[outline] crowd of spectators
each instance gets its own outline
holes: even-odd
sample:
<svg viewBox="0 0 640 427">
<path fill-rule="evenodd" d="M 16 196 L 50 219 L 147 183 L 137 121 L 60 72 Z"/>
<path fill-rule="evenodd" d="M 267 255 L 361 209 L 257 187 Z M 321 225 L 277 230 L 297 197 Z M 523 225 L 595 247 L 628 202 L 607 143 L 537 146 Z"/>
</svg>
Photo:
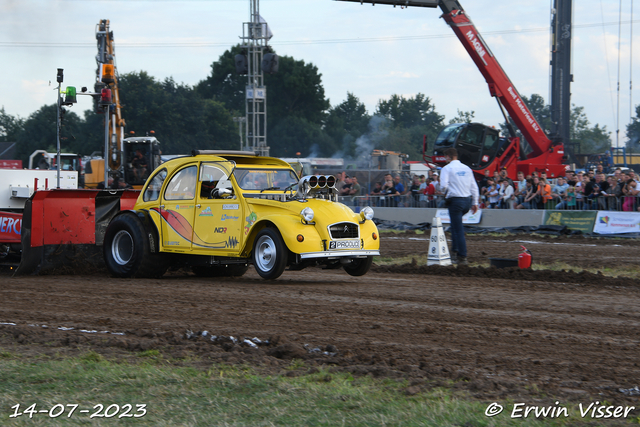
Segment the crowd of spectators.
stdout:
<svg viewBox="0 0 640 427">
<path fill-rule="evenodd" d="M 527 175 L 519 171 L 514 181 L 505 170 L 491 174 L 488 170 L 482 179 L 478 181 L 480 197 L 480 209 L 531 209 L 640 211 L 640 177 L 631 169 L 623 171 L 619 168 L 606 173 L 601 164 L 594 170 L 583 172 L 567 171 L 565 176 L 551 178 L 544 172 Z M 348 176 L 344 173 L 338 175 L 337 187 L 342 200 L 351 202 L 355 207 L 367 205 L 385 207 L 421 207 L 444 208 L 444 195 L 440 187 L 438 170 L 432 170 L 426 175 L 413 175 L 405 187 L 400 175 L 386 174 L 383 182 L 373 182 L 369 195 L 357 182 L 357 178 Z"/>
</svg>

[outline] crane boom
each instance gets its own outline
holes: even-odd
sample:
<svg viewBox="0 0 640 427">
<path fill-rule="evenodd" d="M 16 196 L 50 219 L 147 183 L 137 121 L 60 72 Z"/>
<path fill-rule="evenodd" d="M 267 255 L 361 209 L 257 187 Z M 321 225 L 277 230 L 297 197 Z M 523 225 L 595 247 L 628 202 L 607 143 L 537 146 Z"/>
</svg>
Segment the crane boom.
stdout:
<svg viewBox="0 0 640 427">
<path fill-rule="evenodd" d="M 553 144 L 528 108 L 515 87 L 506 74 L 469 17 L 460 9 L 444 13 L 442 17 L 450 26 L 478 68 L 488 84 L 491 96 L 496 97 L 500 103 L 506 110 L 533 150 L 530 156 L 538 156 L 548 151 Z"/>
<path fill-rule="evenodd" d="M 411 6 L 435 8 L 439 6 L 443 13 L 442 17 L 452 29 L 480 71 L 488 85 L 490 94 L 497 99 L 508 126 L 510 127 L 505 110 L 515 123 L 530 146 L 532 151 L 525 155 L 520 150 L 520 142 L 513 131 L 509 139 L 499 138 L 496 132 L 481 124 L 471 124 L 467 127 L 454 125 L 445 128 L 435 141 L 433 161 L 437 163 L 444 158 L 436 153 L 450 146 L 460 147 L 464 152 L 469 165 L 477 173 L 481 173 L 486 169 L 498 170 L 503 168 L 508 170 L 510 174 L 517 170 L 529 173 L 535 170 L 548 171 L 552 177 L 564 171 L 564 147 L 560 141 L 551 141 L 533 115 L 485 42 L 475 26 L 462 7 L 458 0 L 337 0 L 373 4 L 385 4 L 404 7 Z"/>
<path fill-rule="evenodd" d="M 97 65 L 95 90 L 99 93 L 98 89 L 104 87 L 103 79 L 104 75 L 104 69 L 103 65 L 111 65 L 113 68 L 113 82 L 108 84 L 111 89 L 113 103 L 105 117 L 109 122 L 109 143 L 108 166 L 113 171 L 118 171 L 122 165 L 122 147 L 124 136 L 125 121 L 122 117 L 119 97 L 118 78 L 117 69 L 115 63 L 115 48 L 113 38 L 113 33 L 109 28 L 109 20 L 103 18 L 98 25 L 96 31 L 96 35 L 98 51 L 96 58 Z"/>
</svg>

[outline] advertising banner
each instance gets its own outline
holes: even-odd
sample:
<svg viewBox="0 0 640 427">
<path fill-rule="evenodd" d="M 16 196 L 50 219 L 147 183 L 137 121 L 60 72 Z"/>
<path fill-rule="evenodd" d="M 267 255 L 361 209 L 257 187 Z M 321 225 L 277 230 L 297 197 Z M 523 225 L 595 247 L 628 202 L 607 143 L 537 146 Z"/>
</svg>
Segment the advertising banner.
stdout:
<svg viewBox="0 0 640 427">
<path fill-rule="evenodd" d="M 0 212 L 0 243 L 21 243 L 21 236 L 22 214 L 18 213 Z"/>
<path fill-rule="evenodd" d="M 546 225 L 560 225 L 567 226 L 568 229 L 573 230 L 578 230 L 584 233 L 592 233 L 596 215 L 596 211 L 583 211 L 575 210 L 577 211 L 568 210 L 566 211 L 546 211 L 543 224 Z"/>
<path fill-rule="evenodd" d="M 482 210 L 478 208 L 478 210 L 474 215 L 470 211 L 463 216 L 463 224 L 479 224 L 481 220 Z M 441 223 L 450 223 L 449 213 L 447 209 L 438 209 L 436 213 L 436 217 L 441 219 Z"/>
<path fill-rule="evenodd" d="M 593 233 L 604 234 L 640 233 L 640 213 L 636 212 L 601 211 L 598 211 L 595 223 L 593 229 Z"/>
</svg>

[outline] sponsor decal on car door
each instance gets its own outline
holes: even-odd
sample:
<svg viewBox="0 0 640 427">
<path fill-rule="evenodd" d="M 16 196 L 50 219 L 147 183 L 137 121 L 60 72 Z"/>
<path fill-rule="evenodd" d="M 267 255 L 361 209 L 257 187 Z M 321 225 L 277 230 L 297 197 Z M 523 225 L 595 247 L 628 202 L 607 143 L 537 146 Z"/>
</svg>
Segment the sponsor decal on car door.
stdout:
<svg viewBox="0 0 640 427">
<path fill-rule="evenodd" d="M 177 171 L 171 178 L 162 197 L 162 202 L 158 208 L 153 208 L 160 214 L 162 224 L 161 228 L 162 232 L 162 240 L 165 250 L 176 252 L 183 252 L 191 250 L 191 241 L 193 237 L 193 229 L 192 224 L 195 207 L 195 194 L 197 171 L 197 165 L 191 165 Z"/>
<path fill-rule="evenodd" d="M 228 162 L 202 162 L 197 184 L 199 189 L 196 199 L 196 209 L 194 213 L 192 248 L 194 252 L 207 252 L 214 251 L 228 255 L 232 255 L 240 249 L 241 205 L 238 199 L 234 197 L 235 191 L 229 178 L 233 165 Z M 232 194 L 224 194 L 224 190 L 231 189 Z"/>
</svg>

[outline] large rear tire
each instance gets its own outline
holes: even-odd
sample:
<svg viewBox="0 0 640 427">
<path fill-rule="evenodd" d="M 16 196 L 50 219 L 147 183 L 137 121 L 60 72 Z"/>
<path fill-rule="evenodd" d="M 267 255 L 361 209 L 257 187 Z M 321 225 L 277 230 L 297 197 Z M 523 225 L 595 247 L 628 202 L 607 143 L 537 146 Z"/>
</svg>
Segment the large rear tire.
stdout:
<svg viewBox="0 0 640 427">
<path fill-rule="evenodd" d="M 368 256 L 365 258 L 356 258 L 352 260 L 349 264 L 344 265 L 344 269 L 349 275 L 354 276 L 362 276 L 368 272 L 372 264 L 373 256 Z"/>
<path fill-rule="evenodd" d="M 195 275 L 201 277 L 238 277 L 242 276 L 246 273 L 248 269 L 248 265 L 238 264 L 229 264 L 231 265 L 217 266 L 192 266 L 192 270 Z"/>
<path fill-rule="evenodd" d="M 122 278 L 137 277 L 161 277 L 166 270 L 166 263 L 160 259 L 160 254 L 151 252 L 150 241 L 141 222 L 133 215 L 125 214 L 114 218 L 109 225 L 105 233 L 103 252 L 105 262 L 108 269 L 113 276 Z"/>
<path fill-rule="evenodd" d="M 288 249 L 284 243 L 280 234 L 277 230 L 270 228 L 266 228 L 258 233 L 254 242 L 253 251 L 253 260 L 254 266 L 257 272 L 262 278 L 272 280 L 278 278 L 284 271 L 286 267 L 288 258 Z"/>
</svg>

